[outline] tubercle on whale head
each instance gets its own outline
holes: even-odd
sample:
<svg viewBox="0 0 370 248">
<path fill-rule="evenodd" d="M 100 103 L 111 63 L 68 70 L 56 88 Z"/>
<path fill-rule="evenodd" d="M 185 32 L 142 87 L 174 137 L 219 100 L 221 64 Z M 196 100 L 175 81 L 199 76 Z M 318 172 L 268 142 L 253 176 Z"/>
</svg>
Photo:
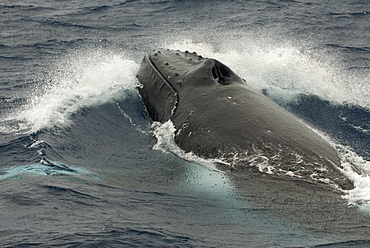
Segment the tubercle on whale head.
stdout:
<svg viewBox="0 0 370 248">
<path fill-rule="evenodd" d="M 139 87 L 139 91 L 142 96 L 143 101 L 146 106 L 148 113 L 152 120 L 164 122 L 172 118 L 179 102 L 179 95 L 185 94 L 195 88 L 204 87 L 204 90 L 211 90 L 210 87 L 219 87 L 235 85 L 245 85 L 245 82 L 235 74 L 232 70 L 222 63 L 217 60 L 203 57 L 194 52 L 185 52 L 170 50 L 155 50 L 150 54 L 144 57 L 137 75 L 142 87 Z"/>
<path fill-rule="evenodd" d="M 158 50 L 147 56 L 149 60 L 166 81 L 172 86 L 175 91 L 181 90 L 181 87 L 190 84 L 193 86 L 228 85 L 239 84 L 245 85 L 245 82 L 239 77 L 228 67 L 219 61 L 217 60 L 203 57 L 194 52 L 187 52 L 189 51 L 182 52 L 178 50 Z"/>
<path fill-rule="evenodd" d="M 150 117 L 154 121 L 165 122 L 171 119 L 177 106 L 178 98 L 176 91 L 169 85 L 167 81 L 157 70 L 150 62 L 148 57 L 144 57 L 144 58 L 137 74 L 137 78 L 141 84 L 141 87 L 138 87 L 139 93 L 141 94 L 143 102 Z"/>
</svg>

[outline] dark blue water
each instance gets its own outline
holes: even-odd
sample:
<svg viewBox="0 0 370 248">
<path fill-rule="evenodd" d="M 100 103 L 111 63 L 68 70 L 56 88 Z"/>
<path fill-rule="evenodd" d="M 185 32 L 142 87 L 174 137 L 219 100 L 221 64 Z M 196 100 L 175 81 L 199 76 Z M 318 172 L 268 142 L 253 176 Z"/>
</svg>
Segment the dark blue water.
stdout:
<svg viewBox="0 0 370 248">
<path fill-rule="evenodd" d="M 0 246 L 6 247 L 288 247 L 322 246 L 327 247 L 369 247 L 370 221 L 370 86 L 369 81 L 370 59 L 370 3 L 366 0 L 315 1 L 98 1 L 5 1 L 0 4 L 0 211 Z M 158 47 L 195 51 L 205 56 L 220 59 L 250 84 L 318 130 L 340 152 L 344 174 L 354 181 L 355 190 L 339 193 L 316 184 L 258 173 L 243 181 L 217 169 L 212 163 L 183 153 L 171 142 L 171 130 L 164 128 L 155 136 L 137 90 L 139 84 L 134 75 L 144 55 Z"/>
</svg>

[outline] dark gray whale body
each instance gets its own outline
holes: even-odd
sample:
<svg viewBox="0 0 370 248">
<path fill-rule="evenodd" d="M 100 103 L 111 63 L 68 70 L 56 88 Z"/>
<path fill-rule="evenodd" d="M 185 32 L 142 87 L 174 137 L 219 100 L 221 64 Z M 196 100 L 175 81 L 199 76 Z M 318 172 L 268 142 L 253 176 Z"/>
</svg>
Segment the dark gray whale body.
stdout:
<svg viewBox="0 0 370 248">
<path fill-rule="evenodd" d="M 145 57 L 138 72 L 137 77 L 142 86 L 139 90 L 148 113 L 153 121 L 165 122 L 171 119 L 176 129 L 175 141 L 186 152 L 192 152 L 201 157 L 208 158 L 221 158 L 237 170 L 250 169 L 258 167 L 262 171 L 273 174 L 286 174 L 296 178 L 311 179 L 315 181 L 330 181 L 344 189 L 350 189 L 354 186 L 338 169 L 340 161 L 336 150 L 321 137 L 294 116 L 262 94 L 252 88 L 225 65 L 216 60 L 202 57 L 194 53 L 166 50 L 159 50 Z"/>
</svg>

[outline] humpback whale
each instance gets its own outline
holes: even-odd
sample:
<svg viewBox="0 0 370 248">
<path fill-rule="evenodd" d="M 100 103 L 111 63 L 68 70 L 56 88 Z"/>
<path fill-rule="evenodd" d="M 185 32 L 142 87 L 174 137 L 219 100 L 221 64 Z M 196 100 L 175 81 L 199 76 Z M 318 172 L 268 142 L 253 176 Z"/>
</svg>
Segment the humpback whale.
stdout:
<svg viewBox="0 0 370 248">
<path fill-rule="evenodd" d="M 176 128 L 175 141 L 184 151 L 193 153 L 204 158 L 218 158 L 227 162 L 234 171 L 249 170 L 257 168 L 261 171 L 272 174 L 287 175 L 305 180 L 318 182 L 322 181 L 338 186 L 343 189 L 353 189 L 353 184 L 340 171 L 340 159 L 335 149 L 325 140 L 295 116 L 249 85 L 229 68 L 218 60 L 203 57 L 194 52 L 160 49 L 144 57 L 138 72 L 137 77 L 142 86 L 138 89 L 151 120 L 163 123 L 170 120 Z"/>
</svg>

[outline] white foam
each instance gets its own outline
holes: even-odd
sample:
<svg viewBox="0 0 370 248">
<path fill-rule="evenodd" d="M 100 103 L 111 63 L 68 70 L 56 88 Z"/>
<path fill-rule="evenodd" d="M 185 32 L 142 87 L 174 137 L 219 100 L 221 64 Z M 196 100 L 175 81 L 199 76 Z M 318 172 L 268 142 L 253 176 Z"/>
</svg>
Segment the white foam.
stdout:
<svg viewBox="0 0 370 248">
<path fill-rule="evenodd" d="M 370 214 L 370 161 L 365 160 L 354 152 L 348 147 L 340 145 L 337 145 L 336 147 L 340 154 L 341 158 L 341 162 L 343 167 L 342 171 L 350 180 L 354 182 L 355 189 L 349 191 L 342 197 L 348 200 L 349 204 L 356 206 Z"/>
<path fill-rule="evenodd" d="M 153 132 L 157 139 L 157 142 L 152 149 L 158 150 L 164 153 L 171 153 L 183 159 L 192 163 L 187 165 L 187 176 L 178 184 L 186 184 L 188 188 L 190 185 L 196 191 L 211 193 L 217 195 L 217 198 L 228 197 L 233 190 L 234 187 L 225 174 L 217 168 L 215 163 L 225 163 L 224 161 L 217 159 L 204 159 L 197 156 L 191 152 L 187 153 L 177 146 L 174 139 L 176 130 L 171 120 L 164 123 L 154 122 L 152 125 Z"/>
<path fill-rule="evenodd" d="M 370 161 L 365 160 L 364 158 L 353 151 L 350 147 L 339 144 L 335 141 L 325 134 L 315 129 L 310 128 L 317 133 L 334 147 L 337 151 L 340 157 L 341 167 L 342 168 L 338 168 L 346 177 L 354 183 L 354 189 L 345 191 L 342 197 L 347 200 L 349 205 L 358 207 L 362 210 L 370 214 Z"/>
<path fill-rule="evenodd" d="M 345 194 L 341 197 L 347 200 L 349 205 L 358 207 L 362 210 L 370 214 L 370 161 L 365 160 L 364 158 L 360 156 L 349 147 L 339 144 L 324 133 L 310 127 L 314 131 L 332 145 L 337 151 L 340 157 L 341 167 L 337 169 L 339 169 L 348 179 L 354 183 L 354 189 L 350 190 L 343 191 Z"/>
<path fill-rule="evenodd" d="M 216 171 L 220 171 L 216 167 L 214 163 L 226 163 L 222 161 L 215 159 L 204 159 L 197 156 L 191 152 L 187 153 L 177 146 L 175 142 L 175 132 L 176 130 L 172 122 L 170 120 L 164 123 L 153 122 L 152 126 L 153 132 L 157 139 L 156 145 L 152 149 L 161 151 L 165 153 L 169 152 L 174 154 L 179 157 L 188 161 L 196 163 L 204 166 L 210 169 Z"/>
<path fill-rule="evenodd" d="M 55 126 L 62 126 L 70 124 L 70 118 L 71 114 L 76 113 L 84 107 L 105 103 L 125 96 L 125 90 L 134 90 L 138 83 L 135 76 L 138 66 L 134 61 L 127 58 L 124 54 L 102 49 L 79 49 L 71 52 L 56 63 L 49 72 L 44 80 L 40 81 L 30 94 L 29 102 L 23 108 L 16 113 L 7 117 L 8 121 L 18 122 L 17 129 L 33 132 L 37 131 L 43 128 L 49 128 Z"/>
</svg>

